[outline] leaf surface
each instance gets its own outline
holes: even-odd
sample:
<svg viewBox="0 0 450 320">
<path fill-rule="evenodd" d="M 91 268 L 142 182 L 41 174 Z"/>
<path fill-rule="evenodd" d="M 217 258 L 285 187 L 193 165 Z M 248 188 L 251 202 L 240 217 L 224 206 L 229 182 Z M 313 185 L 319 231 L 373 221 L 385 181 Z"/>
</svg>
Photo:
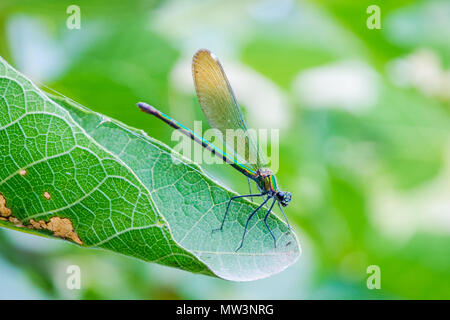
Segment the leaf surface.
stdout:
<svg viewBox="0 0 450 320">
<path fill-rule="evenodd" d="M 266 277 L 281 271 L 297 260 L 301 250 L 296 237 L 278 217 L 272 215 L 268 222 L 278 240 L 276 249 L 263 221 L 264 211 L 260 212 L 249 225 L 249 231 L 242 250 L 235 252 L 241 238 L 246 219 L 256 205 L 244 199 L 236 201 L 232 206 L 223 231 L 211 234 L 211 230 L 219 226 L 229 199 L 234 194 L 208 177 L 199 167 L 141 131 L 94 112 L 68 99 L 49 95 L 39 89 L 0 58 L 0 192 L 4 202 L 0 226 L 37 234 L 61 237 L 88 247 L 102 248 L 144 260 L 178 268 L 191 272 L 217 276 L 227 280 L 248 281 Z M 132 102 L 123 112 L 139 112 Z"/>
</svg>

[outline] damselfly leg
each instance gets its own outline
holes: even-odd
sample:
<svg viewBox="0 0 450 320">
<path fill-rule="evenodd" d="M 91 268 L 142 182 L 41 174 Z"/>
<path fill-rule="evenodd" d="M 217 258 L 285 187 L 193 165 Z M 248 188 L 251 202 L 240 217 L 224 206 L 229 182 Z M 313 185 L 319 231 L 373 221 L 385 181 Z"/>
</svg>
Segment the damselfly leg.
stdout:
<svg viewBox="0 0 450 320">
<path fill-rule="evenodd" d="M 264 222 L 266 226 L 274 241 L 274 245 L 276 249 L 276 239 L 271 230 L 267 222 L 267 220 L 275 204 L 276 200 L 277 199 L 274 199 L 271 205 L 269 210 L 267 212 L 264 218 Z"/>
<path fill-rule="evenodd" d="M 247 178 L 248 182 L 249 192 L 249 194 L 252 194 L 251 183 L 251 179 L 249 178 Z M 250 199 L 253 203 L 253 196 L 250 196 Z"/>
<path fill-rule="evenodd" d="M 278 203 L 278 205 L 283 215 L 289 230 L 291 230 L 291 227 L 282 207 L 280 203 Z"/>
<path fill-rule="evenodd" d="M 271 198 L 273 201 L 266 213 L 264 218 L 264 222 L 266 227 L 274 241 L 274 245 L 276 249 L 276 239 L 267 222 L 269 216 L 272 211 L 274 206 L 277 201 L 273 196 L 268 196 L 249 216 L 246 222 L 240 245 L 236 250 L 236 253 L 242 247 L 244 242 L 246 233 L 247 233 L 248 225 L 253 216 L 263 207 L 264 207 Z M 260 194 L 241 195 L 232 197 L 228 202 L 226 210 L 220 228 L 214 229 L 213 228 L 212 233 L 216 231 L 222 230 L 232 201 L 239 198 L 248 197 L 257 197 L 266 196 L 265 192 Z M 289 223 L 282 209 L 280 204 L 278 203 L 281 210 L 284 216 L 289 229 L 290 229 Z"/>
<path fill-rule="evenodd" d="M 239 198 L 248 197 L 260 197 L 266 195 L 264 194 L 250 194 L 248 195 L 243 195 L 235 196 L 231 197 L 229 201 L 228 202 L 224 217 L 223 218 L 220 228 L 214 229 L 213 228 L 212 233 L 216 231 L 222 230 L 230 207 L 232 201 Z"/>
<path fill-rule="evenodd" d="M 243 235 L 242 236 L 241 242 L 239 246 L 235 251 L 237 252 L 238 250 L 242 248 L 245 236 L 247 231 L 248 225 L 253 216 L 268 202 L 271 197 L 267 197 L 261 205 L 251 213 L 246 222 L 246 223 Z"/>
</svg>

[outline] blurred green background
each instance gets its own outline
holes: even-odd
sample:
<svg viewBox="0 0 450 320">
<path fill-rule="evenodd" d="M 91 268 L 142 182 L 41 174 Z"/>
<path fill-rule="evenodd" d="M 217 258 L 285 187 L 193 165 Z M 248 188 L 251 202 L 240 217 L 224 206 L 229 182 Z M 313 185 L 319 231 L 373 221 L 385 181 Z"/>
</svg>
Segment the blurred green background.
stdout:
<svg viewBox="0 0 450 320">
<path fill-rule="evenodd" d="M 198 48 L 208 48 L 219 56 L 252 127 L 280 129 L 280 168 L 276 176 L 283 189 L 293 192 L 293 200 L 286 211 L 302 245 L 303 253 L 298 262 L 283 272 L 270 278 L 250 283 L 234 283 L 168 268 L 95 249 L 82 249 L 65 242 L 46 239 L 12 231 L 0 230 L 0 298 L 41 299 L 179 299 L 413 299 L 450 298 L 450 1 L 418 1 L 333 0 L 307 1 L 283 0 L 249 1 L 142 1 L 96 0 L 75 1 L 49 0 L 31 1 L 1 0 L 0 5 L 0 55 L 38 84 L 44 84 L 94 110 L 146 131 L 152 136 L 172 146 L 171 130 L 159 121 L 143 115 L 134 104 L 145 100 L 188 125 L 194 120 L 204 120 L 195 97 L 190 71 L 190 59 Z M 229 167 L 217 165 L 205 168 L 216 179 L 239 192 L 246 192 L 246 179 Z M 65 284 L 68 265 L 80 265 L 82 273 L 82 290 L 68 290 Z M 68 30 L 66 9 L 71 3 L 81 7 L 81 30 Z M 381 8 L 381 30 L 369 30 L 366 25 L 368 6 L 374 4 Z M 366 285 L 368 265 L 378 265 L 381 271 L 381 290 L 369 290 Z"/>
</svg>

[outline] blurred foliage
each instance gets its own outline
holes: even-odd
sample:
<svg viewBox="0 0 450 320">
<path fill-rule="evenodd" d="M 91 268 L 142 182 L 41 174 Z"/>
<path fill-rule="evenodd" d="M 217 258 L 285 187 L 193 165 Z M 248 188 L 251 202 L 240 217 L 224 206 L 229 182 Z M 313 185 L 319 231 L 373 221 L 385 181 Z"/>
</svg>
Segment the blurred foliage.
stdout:
<svg viewBox="0 0 450 320">
<path fill-rule="evenodd" d="M 29 279 L 29 288 L 38 288 L 37 297 L 54 298 L 294 298 L 404 298 L 411 299 L 450 298 L 449 178 L 450 174 L 449 103 L 450 56 L 449 29 L 450 4 L 446 0 L 358 1 L 345 0 L 319 1 L 244 1 L 236 2 L 142 1 L 76 1 L 82 11 L 82 30 L 67 30 L 65 9 L 72 1 L 23 1 L 3 0 L 0 4 L 0 54 L 26 75 L 36 74 L 35 79 L 95 110 L 147 131 L 150 135 L 171 145 L 169 129 L 157 121 L 144 116 L 134 108 L 137 101 L 148 101 L 188 125 L 195 119 L 203 119 L 195 99 L 192 80 L 182 87 L 176 69 L 200 47 L 209 48 L 226 61 L 236 61 L 253 70 L 270 83 L 287 103 L 285 110 L 272 110 L 285 115 L 290 124 L 280 131 L 280 169 L 277 175 L 279 183 L 293 194 L 293 201 L 286 211 L 302 242 L 303 255 L 295 266 L 272 278 L 251 283 L 235 284 L 155 266 L 96 250 L 82 250 L 70 245 L 50 246 L 43 240 L 43 250 L 35 250 L 26 240 L 0 229 L 2 239 L 9 239 L 0 251 L 0 267 L 22 270 L 17 278 Z M 307 75 L 318 70 L 323 73 L 345 61 L 360 61 L 374 74 L 368 88 L 376 93 L 365 107 L 360 102 L 349 107 L 343 99 L 320 106 L 301 90 L 308 81 Z M 68 291 L 58 273 L 67 264 L 79 264 L 86 273 L 81 291 Z M 245 192 L 246 180 L 226 166 L 208 166 L 207 171 L 239 192 Z M 372 4 L 380 5 L 382 30 L 370 30 L 366 27 L 367 7 Z M 373 264 L 381 267 L 381 290 L 368 290 L 366 267 Z M 29 28 L 41 31 L 48 45 L 22 47 Z M 52 63 L 46 55 L 50 50 L 65 58 L 57 72 L 46 72 L 44 67 Z M 322 98 L 334 90 L 324 84 L 316 96 Z M 344 88 L 350 95 L 360 89 L 358 80 L 351 88 Z M 432 87 L 438 77 L 442 77 L 443 89 Z M 7 297 L 6 289 L 0 288 L 0 297 Z M 26 261 L 44 261 L 39 266 Z"/>
</svg>

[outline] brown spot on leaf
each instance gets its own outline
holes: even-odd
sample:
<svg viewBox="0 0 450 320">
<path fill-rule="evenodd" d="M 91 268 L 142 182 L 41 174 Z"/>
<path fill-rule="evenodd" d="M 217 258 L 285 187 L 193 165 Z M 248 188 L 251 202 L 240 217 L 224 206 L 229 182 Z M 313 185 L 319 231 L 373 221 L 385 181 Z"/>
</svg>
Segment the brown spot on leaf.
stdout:
<svg viewBox="0 0 450 320">
<path fill-rule="evenodd" d="M 49 192 L 45 191 L 43 195 L 45 199 L 50 200 L 51 198 L 51 196 Z"/>
<path fill-rule="evenodd" d="M 53 231 L 53 235 L 62 238 L 69 239 L 78 244 L 83 244 L 77 234 L 74 230 L 72 223 L 68 218 L 52 217 L 46 225 L 44 221 L 39 221 L 40 227 L 48 230 Z"/>
<path fill-rule="evenodd" d="M 5 218 L 11 216 L 11 211 L 10 209 L 6 207 L 6 200 L 2 194 L 0 194 L 0 216 Z"/>
<path fill-rule="evenodd" d="M 8 221 L 12 223 L 17 227 L 24 227 L 24 226 L 19 219 L 16 218 L 12 216 L 9 216 L 8 220 L 10 220 Z"/>
<path fill-rule="evenodd" d="M 42 229 L 41 225 L 40 223 L 35 221 L 36 220 L 31 219 L 30 222 L 30 226 L 35 229 Z"/>
<path fill-rule="evenodd" d="M 31 227 L 38 230 L 42 229 L 52 231 L 54 236 L 61 237 L 59 238 L 69 239 L 78 244 L 83 244 L 81 240 L 76 233 L 73 228 L 72 222 L 68 218 L 52 217 L 48 223 L 42 220 L 36 221 L 32 219 L 29 221 Z"/>
<path fill-rule="evenodd" d="M 29 223 L 26 227 L 29 228 L 40 230 L 42 229 L 52 231 L 53 235 L 65 239 L 69 239 L 78 244 L 82 245 L 83 243 L 74 230 L 73 225 L 70 219 L 57 217 L 52 217 L 48 223 L 43 220 L 37 221 L 30 219 Z M 16 227 L 25 227 L 21 222 L 20 220 L 13 216 L 10 209 L 6 207 L 6 200 L 0 192 L 0 220 L 12 222 Z M 48 200 L 50 199 L 50 194 L 46 191 L 43 196 Z M 49 197 L 47 199 L 46 193 Z"/>
<path fill-rule="evenodd" d="M 15 226 L 19 227 L 23 227 L 23 225 L 20 220 L 19 220 L 13 216 L 11 210 L 7 207 L 6 206 L 6 200 L 4 196 L 0 193 L 0 219 L 3 221 L 8 221 L 14 224 Z"/>
</svg>

